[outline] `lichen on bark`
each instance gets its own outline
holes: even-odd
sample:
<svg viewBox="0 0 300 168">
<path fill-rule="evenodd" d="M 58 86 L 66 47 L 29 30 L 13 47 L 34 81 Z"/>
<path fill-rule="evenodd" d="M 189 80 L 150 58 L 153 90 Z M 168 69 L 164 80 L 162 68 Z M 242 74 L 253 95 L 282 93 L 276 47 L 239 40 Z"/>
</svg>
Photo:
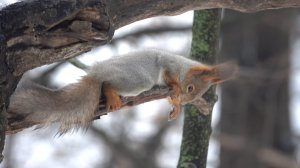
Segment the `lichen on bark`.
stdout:
<svg viewBox="0 0 300 168">
<path fill-rule="evenodd" d="M 211 114 L 207 116 L 203 116 L 193 105 L 189 105 L 185 107 L 185 112 L 183 134 L 180 156 L 179 161 L 177 167 L 182 168 L 190 167 L 205 168 L 206 166 L 207 155 L 209 138 L 211 133 Z M 194 15 L 193 34 L 191 53 L 192 58 L 201 62 L 212 64 L 216 62 L 216 58 L 217 48 L 219 33 L 220 13 L 220 9 L 210 9 L 208 10 L 203 10 L 195 11 Z M 212 106 L 216 100 L 215 87 L 213 87 L 203 96 Z"/>
</svg>

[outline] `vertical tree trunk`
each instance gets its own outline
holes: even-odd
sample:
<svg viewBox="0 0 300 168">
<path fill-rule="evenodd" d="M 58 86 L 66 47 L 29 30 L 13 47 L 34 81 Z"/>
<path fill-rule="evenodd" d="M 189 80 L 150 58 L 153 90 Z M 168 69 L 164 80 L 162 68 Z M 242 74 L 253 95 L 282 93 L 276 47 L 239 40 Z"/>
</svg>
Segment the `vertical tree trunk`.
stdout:
<svg viewBox="0 0 300 168">
<path fill-rule="evenodd" d="M 224 22 L 222 25 L 223 44 L 221 53 L 224 59 L 234 59 L 239 60 L 241 68 L 240 79 L 223 85 L 222 90 L 222 111 L 220 127 L 221 127 L 221 149 L 220 168 L 258 168 L 273 167 L 272 162 L 276 162 L 276 158 L 272 158 L 261 153 L 262 149 L 267 148 L 276 151 L 286 152 L 288 155 L 292 155 L 293 151 L 291 140 L 291 133 L 289 125 L 289 97 L 288 93 L 289 69 L 290 29 L 292 26 L 293 11 L 289 10 L 268 11 L 255 14 L 245 14 L 229 11 L 225 12 Z"/>
<path fill-rule="evenodd" d="M 16 86 L 17 81 L 16 83 L 15 81 L 19 79 L 18 77 L 14 77 L 11 72 L 6 61 L 7 61 L 6 52 L 6 43 L 5 36 L 2 35 L 1 30 L 1 21 L 0 24 L 0 163 L 2 162 L 3 156 L 2 154 L 4 146 L 5 138 L 5 131 L 7 122 L 5 113 L 8 107 L 9 99 L 9 98 L 13 91 Z"/>
<path fill-rule="evenodd" d="M 205 116 L 201 115 L 200 113 L 194 106 L 188 105 L 185 110 L 184 126 L 183 131 L 183 135 L 181 147 L 180 157 L 178 167 L 189 167 L 206 168 L 207 153 L 208 147 L 209 138 L 211 133 L 211 115 Z M 194 15 L 193 34 L 191 54 L 191 57 L 199 61 L 207 63 L 215 63 L 216 59 L 217 47 L 219 35 L 220 11 L 219 9 L 213 9 L 211 10 L 203 10 L 195 11 Z M 207 101 L 213 105 L 216 102 L 215 87 L 213 87 L 203 96 Z"/>
<path fill-rule="evenodd" d="M 10 66 L 8 62 L 8 59 L 6 55 L 6 39 L 4 35 L 2 33 L 2 24 L 6 24 L 0 21 L 0 163 L 2 162 L 3 156 L 2 154 L 4 146 L 5 140 L 5 134 L 6 126 L 7 122 L 5 113 L 6 113 L 8 106 L 9 102 L 9 98 L 16 86 L 17 82 L 18 81 L 20 77 L 17 77 L 12 74 L 13 70 Z"/>
<path fill-rule="evenodd" d="M 4 115 L 5 112 L 7 108 L 6 104 L 7 102 L 7 97 L 5 92 L 7 92 L 5 89 L 6 84 L 7 86 L 6 80 L 7 82 L 6 74 L 7 68 L 5 64 L 5 54 L 6 44 L 4 36 L 1 33 L 1 26 L 0 28 L 0 162 L 2 161 L 3 157 L 2 152 L 4 147 L 5 139 L 5 131 L 6 119 Z"/>
</svg>

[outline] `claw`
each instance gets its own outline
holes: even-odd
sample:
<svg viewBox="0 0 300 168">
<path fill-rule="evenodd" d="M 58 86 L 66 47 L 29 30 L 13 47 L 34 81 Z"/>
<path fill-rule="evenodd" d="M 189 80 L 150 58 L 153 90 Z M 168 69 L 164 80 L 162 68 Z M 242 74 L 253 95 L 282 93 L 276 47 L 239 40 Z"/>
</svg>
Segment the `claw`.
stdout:
<svg viewBox="0 0 300 168">
<path fill-rule="evenodd" d="M 179 97 L 173 98 L 169 97 L 168 100 L 171 105 L 172 105 L 173 109 L 169 114 L 168 121 L 174 120 L 178 117 L 181 110 L 180 106 L 180 102 L 178 98 Z"/>
<path fill-rule="evenodd" d="M 171 121 L 177 119 L 178 115 L 179 117 L 180 111 L 180 105 L 179 107 L 174 105 L 173 104 L 173 109 L 169 114 L 168 121 Z"/>
</svg>

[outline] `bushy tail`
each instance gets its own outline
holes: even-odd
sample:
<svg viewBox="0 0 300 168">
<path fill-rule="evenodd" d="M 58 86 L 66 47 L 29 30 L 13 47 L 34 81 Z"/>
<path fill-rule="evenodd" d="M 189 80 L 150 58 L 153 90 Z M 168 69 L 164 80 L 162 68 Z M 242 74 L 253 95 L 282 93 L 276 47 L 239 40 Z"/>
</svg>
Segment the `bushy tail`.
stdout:
<svg viewBox="0 0 300 168">
<path fill-rule="evenodd" d="M 101 90 L 101 83 L 95 79 L 89 76 L 85 76 L 80 82 L 73 84 L 67 86 L 61 89 L 57 90 L 51 90 L 47 88 L 41 86 L 35 85 L 30 87 L 18 89 L 11 98 L 9 108 L 8 114 L 10 113 L 24 118 L 25 122 L 40 123 L 43 125 L 54 122 L 59 122 L 60 124 L 59 133 L 62 134 L 70 130 L 75 128 L 84 127 L 88 126 L 94 117 L 94 113 L 98 107 L 100 94 Z"/>
</svg>

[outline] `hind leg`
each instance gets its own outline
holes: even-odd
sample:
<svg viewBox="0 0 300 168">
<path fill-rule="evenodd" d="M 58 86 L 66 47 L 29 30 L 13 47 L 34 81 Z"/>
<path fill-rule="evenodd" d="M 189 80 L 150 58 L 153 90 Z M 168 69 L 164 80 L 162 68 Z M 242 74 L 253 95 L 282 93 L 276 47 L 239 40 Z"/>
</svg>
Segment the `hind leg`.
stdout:
<svg viewBox="0 0 300 168">
<path fill-rule="evenodd" d="M 104 81 L 102 88 L 103 93 L 106 99 L 106 109 L 109 111 L 115 111 L 119 109 L 120 109 L 120 108 L 122 104 L 120 97 L 117 92 L 109 83 L 105 82 Z"/>
</svg>

